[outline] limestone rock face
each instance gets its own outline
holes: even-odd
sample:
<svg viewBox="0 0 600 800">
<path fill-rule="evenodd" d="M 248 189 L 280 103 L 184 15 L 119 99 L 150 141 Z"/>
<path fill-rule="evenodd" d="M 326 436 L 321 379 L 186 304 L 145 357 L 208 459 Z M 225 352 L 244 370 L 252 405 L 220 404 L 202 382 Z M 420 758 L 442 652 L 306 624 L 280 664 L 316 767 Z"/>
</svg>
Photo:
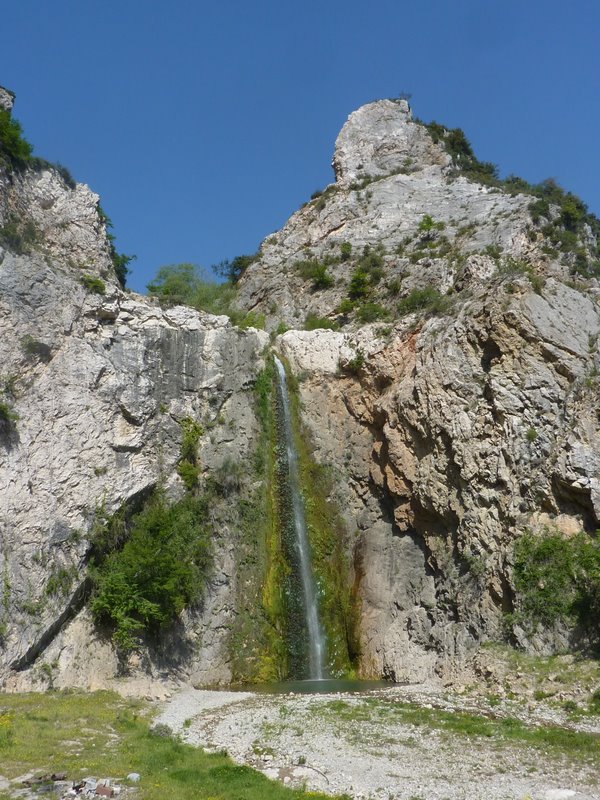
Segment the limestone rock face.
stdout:
<svg viewBox="0 0 600 800">
<path fill-rule="evenodd" d="M 433 143 L 425 128 L 412 123 L 412 116 L 407 100 L 382 100 L 363 106 L 351 114 L 336 140 L 333 164 L 337 182 L 342 185 L 348 185 L 365 177 L 387 176 L 395 172 L 407 172 L 414 163 L 423 168 L 436 165 L 443 166 L 449 163 L 449 158 L 440 147 Z"/>
<path fill-rule="evenodd" d="M 486 281 L 499 270 L 494 255 L 540 263 L 545 260 L 535 235 L 531 234 L 530 196 L 508 194 L 457 175 L 441 145 L 434 142 L 425 126 L 414 121 L 405 101 L 381 101 L 369 104 L 350 115 L 337 140 L 333 160 L 337 181 L 293 215 L 280 231 L 263 241 L 258 260 L 247 269 L 240 282 L 240 306 L 265 314 L 268 328 L 275 329 L 281 321 L 289 327 L 302 328 L 307 315 L 337 318 L 336 310 L 352 289 L 352 276 L 366 247 L 381 256 L 381 274 L 371 298 L 393 313 L 398 300 L 416 288 L 432 286 L 443 293 L 476 282 Z M 301 264 L 309 259 L 324 264 L 331 279 L 327 287 L 317 285 L 302 272 Z M 563 269 L 556 263 L 546 263 L 544 269 L 560 275 Z M 341 258 L 342 245 L 352 248 L 350 258 Z M 423 227 L 427 217 L 436 225 L 432 230 Z"/>
<path fill-rule="evenodd" d="M 552 525 L 566 531 L 595 530 L 600 523 L 600 439 L 596 374 L 600 361 L 597 350 L 589 347 L 600 331 L 599 305 L 581 292 L 549 279 L 540 296 L 525 282 L 513 293 L 481 291 L 454 318 L 431 319 L 409 332 L 400 331 L 384 340 L 359 333 L 289 331 L 277 339 L 277 346 L 301 379 L 299 384 L 304 416 L 318 460 L 332 465 L 338 475 L 338 499 L 354 542 L 352 553 L 362 604 L 362 671 L 371 676 L 386 675 L 397 680 L 415 680 L 438 673 L 452 678 L 479 641 L 501 637 L 502 612 L 511 609 L 510 567 L 513 541 L 524 529 Z M 365 362 L 354 375 L 344 370 L 350 354 L 361 350 Z M 539 639 L 533 645 L 547 652 L 566 643 Z"/>
<path fill-rule="evenodd" d="M 180 453 L 183 418 L 192 417 L 205 427 L 198 451 L 203 470 L 215 468 L 227 458 L 244 459 L 251 448 L 256 425 L 250 390 L 268 337 L 264 332 L 234 329 L 227 318 L 206 315 L 181 306 L 163 310 L 150 300 L 120 290 L 110 267 L 104 225 L 97 212 L 97 197 L 84 186 L 71 190 L 53 170 L 40 173 L 26 172 L 14 178 L 3 198 L 5 206 L 15 205 L 44 235 L 29 255 L 0 250 L 0 377 L 5 405 L 11 416 L 0 421 L 0 573 L 3 583 L 0 677 L 9 688 L 25 688 L 47 679 L 39 664 L 52 665 L 54 685 L 98 686 L 121 668 L 113 648 L 96 633 L 83 606 L 90 532 L 100 511 L 108 514 L 147 495 L 159 481 L 173 497 L 184 489 L 175 469 Z M 184 675 L 193 671 L 209 682 L 228 681 L 226 621 L 233 614 L 234 544 L 225 522 L 215 543 L 216 568 L 202 608 L 186 613 L 176 637 L 145 656 L 144 669 Z M 81 282 L 81 274 L 105 277 L 104 294 L 88 290 Z M 68 574 L 69 582 L 56 592 L 51 579 Z"/>
<path fill-rule="evenodd" d="M 503 613 L 513 609 L 512 563 L 514 542 L 526 529 L 594 532 L 600 525 L 600 450 L 597 379 L 600 323 L 598 279 L 570 280 L 568 260 L 556 253 L 530 215 L 531 197 L 481 185 L 456 174 L 456 167 L 424 127 L 412 120 L 407 104 L 382 100 L 352 113 L 337 139 L 334 160 L 337 182 L 291 217 L 284 227 L 264 242 L 258 259 L 241 278 L 241 299 L 245 307 L 264 312 L 272 328 L 280 321 L 296 329 L 310 316 L 339 330 L 289 330 L 274 341 L 298 380 L 303 418 L 317 458 L 337 474 L 336 494 L 350 534 L 348 552 L 361 602 L 362 673 L 410 681 L 433 675 L 457 676 L 478 642 L 502 637 Z M 562 633 L 541 633 L 529 639 L 516 630 L 521 646 L 547 652 L 569 646 Z M 420 291 L 438 298 L 434 306 L 409 305 Z M 315 279 L 315 262 L 331 279 Z M 559 218 L 557 209 L 549 211 L 550 222 Z"/>
</svg>

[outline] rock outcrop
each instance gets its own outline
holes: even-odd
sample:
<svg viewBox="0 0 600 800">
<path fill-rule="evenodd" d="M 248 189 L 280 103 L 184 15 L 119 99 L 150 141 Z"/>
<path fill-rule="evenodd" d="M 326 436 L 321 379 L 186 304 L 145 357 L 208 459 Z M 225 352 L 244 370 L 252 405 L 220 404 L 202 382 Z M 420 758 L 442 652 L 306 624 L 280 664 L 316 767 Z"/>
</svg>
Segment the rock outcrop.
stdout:
<svg viewBox="0 0 600 800">
<path fill-rule="evenodd" d="M 0 674 L 8 687 L 24 687 L 51 679 L 54 685 L 100 686 L 122 668 L 110 641 L 98 635 L 84 606 L 90 535 L 99 516 L 109 515 L 122 506 L 136 506 L 159 482 L 173 498 L 183 493 L 183 484 L 175 470 L 180 454 L 183 419 L 199 420 L 205 430 L 199 441 L 199 461 L 205 473 L 232 457 L 243 462 L 250 452 L 256 424 L 250 391 L 268 338 L 264 332 L 236 330 L 226 317 L 213 317 L 182 306 L 162 310 L 154 301 L 120 290 L 112 266 L 104 219 L 98 209 L 98 197 L 82 184 L 71 189 L 59 173 L 49 167 L 0 171 L 0 228 L 10 222 L 18 229 L 35 231 L 19 255 L 6 246 L 0 250 L 0 353 L 2 401 L 0 440 L 0 575 L 2 580 Z M 234 542 L 225 521 L 215 544 L 216 567 L 203 607 L 187 612 L 176 636 L 136 661 L 147 671 L 165 670 L 173 675 L 194 673 L 210 682 L 228 681 L 226 623 L 234 612 Z"/>
<path fill-rule="evenodd" d="M 503 613 L 514 610 L 513 543 L 526 530 L 594 531 L 600 524 L 600 452 L 597 373 L 600 366 L 597 344 L 600 328 L 597 280 L 574 275 L 572 256 L 557 253 L 548 242 L 549 229 L 531 219 L 531 196 L 480 184 L 456 174 L 456 166 L 423 126 L 412 121 L 406 104 L 381 101 L 352 113 L 338 138 L 333 160 L 337 181 L 264 243 L 258 259 L 242 277 L 240 297 L 247 307 L 264 312 L 273 329 L 279 322 L 298 328 L 311 314 L 317 325 L 336 324 L 341 330 L 287 331 L 274 342 L 298 377 L 303 417 L 318 461 L 331 465 L 337 480 L 338 500 L 355 543 L 349 549 L 361 603 L 362 674 L 414 681 L 436 673 L 450 679 L 462 669 L 469 654 L 482 640 L 502 638 Z M 558 632 L 527 638 L 517 625 L 513 634 L 522 646 L 548 651 L 568 645 Z M 303 264 L 307 259 L 325 266 L 331 281 L 317 281 Z M 360 262 L 365 246 L 377 256 L 378 279 L 369 282 L 369 262 Z M 362 325 L 360 307 L 375 302 L 380 321 Z M 365 274 L 366 292 L 353 291 L 352 279 L 359 269 Z M 582 227 L 581 241 L 595 248 L 598 242 Z M 558 219 L 559 210 L 550 208 L 549 219 Z"/>
<path fill-rule="evenodd" d="M 248 268 L 240 282 L 240 304 L 245 308 L 264 313 L 272 330 L 280 323 L 296 328 L 303 327 L 307 314 L 332 318 L 351 288 L 352 266 L 368 247 L 380 255 L 382 272 L 371 298 L 391 309 L 399 297 L 418 287 L 433 286 L 443 292 L 476 281 L 485 281 L 498 269 L 493 256 L 500 252 L 516 259 L 545 260 L 535 233 L 531 233 L 530 196 L 503 192 L 493 186 L 484 186 L 459 175 L 441 145 L 434 143 L 425 126 L 413 121 L 405 102 L 378 101 L 351 114 L 337 139 L 333 162 L 338 180 L 292 216 L 282 229 L 263 241 L 258 260 Z M 323 289 L 315 284 L 301 267 L 304 261 L 322 262 L 331 278 L 331 285 Z M 351 258 L 340 258 L 341 246 L 351 245 Z M 547 266 L 552 271 L 564 276 L 564 268 L 557 263 Z M 424 228 L 423 219 L 429 218 L 438 227 Z"/>
</svg>

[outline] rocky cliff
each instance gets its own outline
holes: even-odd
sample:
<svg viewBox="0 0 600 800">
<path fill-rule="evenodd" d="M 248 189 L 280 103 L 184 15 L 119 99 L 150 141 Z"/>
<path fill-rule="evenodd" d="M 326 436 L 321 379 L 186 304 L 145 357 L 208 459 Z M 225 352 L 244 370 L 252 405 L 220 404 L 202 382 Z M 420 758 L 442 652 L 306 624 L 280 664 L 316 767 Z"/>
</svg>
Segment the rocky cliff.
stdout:
<svg viewBox="0 0 600 800">
<path fill-rule="evenodd" d="M 414 121 L 405 100 L 372 103 L 352 113 L 337 139 L 333 161 L 336 181 L 318 194 L 267 240 L 238 283 L 238 306 L 264 315 L 276 347 L 295 376 L 305 437 L 315 460 L 329 469 L 331 502 L 343 513 L 349 586 L 359 606 L 360 674 L 404 680 L 456 676 L 481 642 L 506 635 L 506 614 L 516 611 L 513 545 L 525 531 L 594 532 L 600 519 L 599 354 L 598 224 L 579 201 L 550 182 L 535 188 L 514 177 L 501 182 L 491 166 L 477 161 L 462 133 Z M 96 686 L 123 671 L 221 684 L 231 677 L 231 631 L 241 613 L 238 575 L 247 587 L 243 602 L 261 606 L 269 592 L 248 574 L 259 557 L 241 543 L 238 501 L 217 497 L 211 510 L 215 566 L 201 602 L 186 610 L 158 643 L 144 642 L 125 664 L 112 643 L 93 623 L 88 607 L 91 542 L 98 524 L 119 509 L 138 509 L 158 484 L 173 499 L 186 492 L 179 464 L 187 420 L 198 425 L 197 460 L 202 485 L 232 460 L 239 464 L 248 493 L 260 482 L 248 464 L 263 440 L 251 390 L 264 364 L 268 335 L 183 306 L 162 308 L 155 301 L 123 291 L 113 269 L 114 259 L 97 196 L 46 163 L 15 166 L 5 160 L 0 167 L 0 358 L 3 395 L 0 404 L 0 625 L 0 678 L 9 689 L 41 684 Z M 561 625 L 527 632 L 516 619 L 508 633 L 519 646 L 547 651 L 573 643 L 573 632 Z M 0 102 L 10 111 L 13 95 L 0 93 Z"/>
<path fill-rule="evenodd" d="M 597 343 L 600 326 L 597 272 L 597 222 L 580 205 L 581 219 L 569 219 L 572 196 L 561 195 L 551 183 L 534 188 L 515 178 L 500 182 L 491 165 L 477 163 L 458 132 L 414 122 L 406 102 L 380 101 L 351 113 L 337 140 L 333 162 L 337 180 L 264 243 L 258 259 L 241 278 L 240 298 L 246 307 L 264 312 L 270 326 L 318 328 L 284 332 L 275 342 L 298 378 L 303 417 L 318 459 L 335 471 L 337 498 L 354 541 L 349 545 L 361 606 L 361 673 L 413 681 L 435 673 L 451 677 L 461 670 L 478 643 L 507 635 L 505 622 L 516 607 L 513 573 L 513 545 L 525 531 L 595 532 L 600 519 L 600 458 Z M 551 651 L 569 644 L 565 630 L 525 632 L 516 621 L 508 636 L 522 647 Z"/>
<path fill-rule="evenodd" d="M 256 426 L 251 390 L 267 338 L 263 332 L 233 328 L 226 317 L 213 317 L 181 306 L 163 310 L 155 302 L 121 290 L 114 272 L 105 220 L 96 195 L 83 185 L 70 186 L 52 165 L 19 166 L 4 164 L 0 170 L 0 327 L 1 403 L 0 458 L 0 573 L 2 577 L 0 675 L 10 689 L 40 684 L 98 686 L 124 669 L 113 646 L 93 625 L 86 605 L 87 570 L 93 526 L 120 508 L 138 506 L 159 483 L 172 498 L 183 494 L 183 482 L 177 472 L 184 420 L 192 419 L 202 426 L 197 451 L 201 476 L 233 457 L 243 463 L 252 449 Z M 227 514 L 221 513 L 215 540 L 215 568 L 203 604 L 188 611 L 177 633 L 157 647 L 143 648 L 129 666 L 153 674 L 198 674 L 202 680 L 228 680 L 226 624 L 234 612 L 234 535 L 229 535 Z"/>
</svg>

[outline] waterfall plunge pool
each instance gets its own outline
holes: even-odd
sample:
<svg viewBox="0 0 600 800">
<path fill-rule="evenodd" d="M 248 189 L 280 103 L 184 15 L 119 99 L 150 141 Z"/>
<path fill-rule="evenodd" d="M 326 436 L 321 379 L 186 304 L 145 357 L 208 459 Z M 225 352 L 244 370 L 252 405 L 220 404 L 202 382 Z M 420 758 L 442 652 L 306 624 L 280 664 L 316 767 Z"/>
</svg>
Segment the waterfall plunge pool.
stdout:
<svg viewBox="0 0 600 800">
<path fill-rule="evenodd" d="M 379 680 L 341 679 L 331 678 L 324 678 L 323 679 L 291 680 L 260 684 L 251 684 L 237 685 L 229 687 L 229 691 L 242 691 L 266 694 L 322 694 L 345 693 L 364 693 L 400 685 L 392 682 Z"/>
</svg>

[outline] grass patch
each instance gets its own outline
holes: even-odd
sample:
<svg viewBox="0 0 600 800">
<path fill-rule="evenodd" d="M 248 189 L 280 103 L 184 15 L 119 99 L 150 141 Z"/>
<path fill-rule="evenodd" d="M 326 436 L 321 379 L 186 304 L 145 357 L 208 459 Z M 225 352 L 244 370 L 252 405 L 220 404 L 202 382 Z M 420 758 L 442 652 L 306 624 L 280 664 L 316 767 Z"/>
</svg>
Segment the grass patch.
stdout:
<svg viewBox="0 0 600 800">
<path fill-rule="evenodd" d="M 98 277 L 87 274 L 83 274 L 80 279 L 81 283 L 87 290 L 97 294 L 104 295 L 106 291 L 106 286 L 104 281 Z"/>
<path fill-rule="evenodd" d="M 110 776 L 120 780 L 133 770 L 141 775 L 138 797 L 142 800 L 274 800 L 308 796 L 304 791 L 285 788 L 247 767 L 235 765 L 225 754 L 208 754 L 171 737 L 155 735 L 150 730 L 150 711 L 141 701 L 123 699 L 106 692 L 90 694 L 52 692 L 47 694 L 0 695 L 0 760 L 3 776 L 14 778 L 27 771 L 54 772 L 65 771 L 71 780 L 90 775 Z M 310 797 L 327 800 L 327 795 L 311 792 Z"/>
<path fill-rule="evenodd" d="M 600 758 L 600 735 L 570 730 L 556 726 L 535 727 L 526 725 L 519 720 L 511 717 L 488 717 L 465 712 L 457 712 L 425 707 L 394 700 L 365 699 L 355 703 L 337 699 L 313 708 L 313 712 L 338 721 L 380 723 L 383 727 L 395 723 L 402 723 L 466 737 L 492 739 L 498 746 L 507 746 L 511 744 L 526 745 L 542 750 L 548 750 L 556 754 L 567 754 L 575 760 L 590 761 Z"/>
<path fill-rule="evenodd" d="M 319 317 L 310 311 L 305 318 L 304 329 L 309 331 L 321 329 L 335 330 L 339 330 L 339 324 L 334 320 L 327 318 Z"/>
</svg>

